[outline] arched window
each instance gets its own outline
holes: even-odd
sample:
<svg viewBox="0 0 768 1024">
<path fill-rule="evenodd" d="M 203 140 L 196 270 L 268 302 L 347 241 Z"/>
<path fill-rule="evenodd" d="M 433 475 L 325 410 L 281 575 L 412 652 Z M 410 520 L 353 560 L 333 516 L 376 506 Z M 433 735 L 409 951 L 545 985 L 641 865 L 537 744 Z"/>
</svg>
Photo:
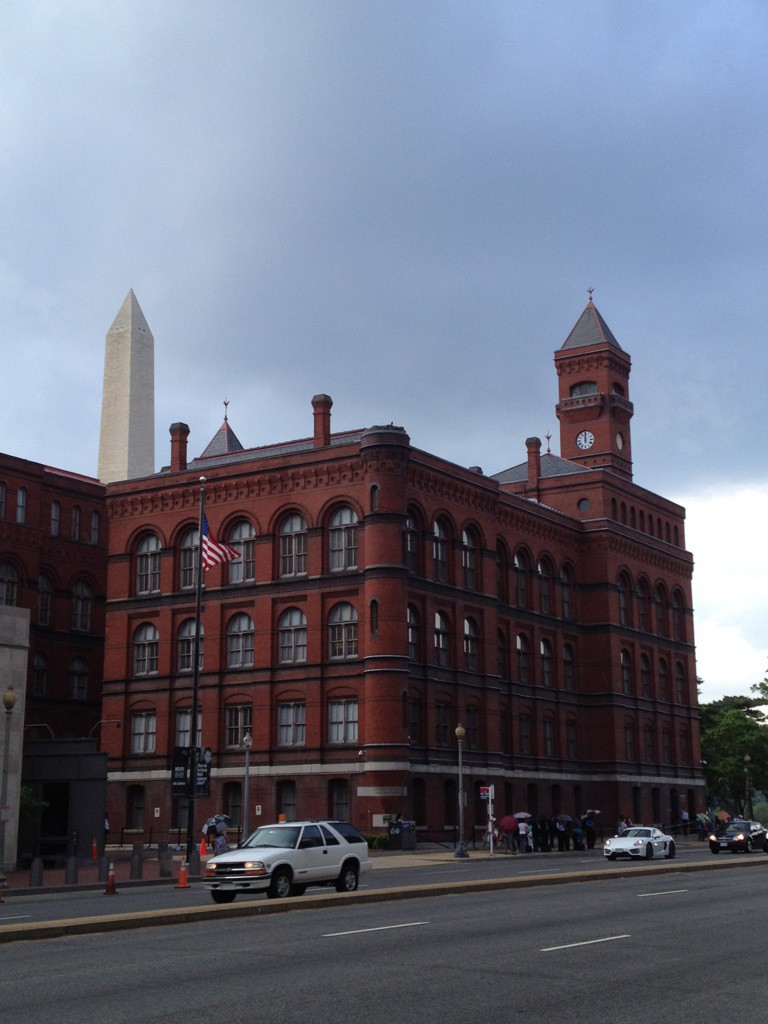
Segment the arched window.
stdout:
<svg viewBox="0 0 768 1024">
<path fill-rule="evenodd" d="M 517 663 L 518 679 L 522 683 L 527 683 L 529 680 L 529 646 L 527 637 L 522 634 L 518 634 L 516 638 Z"/>
<path fill-rule="evenodd" d="M 587 380 L 576 383 L 570 387 L 570 397 L 574 398 L 587 396 L 588 395 L 597 394 L 597 382 Z"/>
<path fill-rule="evenodd" d="M 552 646 L 549 640 L 543 638 L 540 642 L 540 652 L 541 682 L 544 687 L 550 687 L 553 685 L 552 664 Z"/>
<path fill-rule="evenodd" d="M 620 656 L 620 664 L 622 684 L 622 692 L 625 694 L 630 694 L 632 690 L 632 668 L 631 657 L 628 651 L 623 649 Z"/>
<path fill-rule="evenodd" d="M 157 628 L 152 623 L 144 623 L 138 627 L 134 635 L 134 642 L 133 646 L 134 660 L 133 675 L 138 676 L 144 676 L 157 673 L 158 667 L 159 634 Z"/>
<path fill-rule="evenodd" d="M 47 659 L 41 654 L 37 653 L 34 657 L 33 662 L 33 691 L 34 695 L 39 696 L 45 695 L 47 689 L 48 667 Z"/>
<path fill-rule="evenodd" d="M 477 586 L 477 554 L 478 546 L 476 537 L 473 530 L 469 529 L 465 529 L 462 533 L 462 551 L 461 549 L 462 563 L 463 584 L 466 589 L 475 589 Z"/>
<path fill-rule="evenodd" d="M 161 545 L 158 537 L 153 534 L 147 534 L 141 540 L 137 548 L 136 571 L 136 593 L 140 595 L 160 592 L 160 573 Z"/>
<path fill-rule="evenodd" d="M 0 604 L 8 606 L 15 606 L 17 601 L 18 577 L 16 570 L 12 564 L 8 562 L 4 562 L 0 564 Z"/>
<path fill-rule="evenodd" d="M 294 607 L 286 610 L 280 617 L 278 624 L 278 656 L 281 664 L 306 662 L 307 650 L 307 634 L 306 615 L 299 609 Z"/>
<path fill-rule="evenodd" d="M 667 597 L 666 592 L 663 586 L 659 585 L 656 590 L 656 631 L 658 636 L 667 636 Z"/>
<path fill-rule="evenodd" d="M 339 571 L 357 567 L 358 549 L 358 518 L 353 509 L 345 506 L 336 509 L 331 517 L 329 525 L 329 571 Z"/>
<path fill-rule="evenodd" d="M 646 581 L 642 579 L 637 583 L 637 600 L 638 628 L 643 631 L 647 631 L 649 627 L 649 618 L 650 594 L 648 585 Z"/>
<path fill-rule="evenodd" d="M 54 501 L 51 503 L 50 514 L 50 533 L 51 537 L 58 537 L 60 532 L 61 507 L 59 501 Z"/>
<path fill-rule="evenodd" d="M 410 511 L 406 517 L 404 540 L 405 546 L 405 562 L 409 572 L 420 573 L 420 550 L 419 533 L 416 519 Z"/>
<path fill-rule="evenodd" d="M 508 668 L 507 645 L 506 636 L 503 629 L 497 629 L 497 674 L 504 679 L 508 678 Z"/>
<path fill-rule="evenodd" d="M 307 525 L 305 519 L 297 513 L 292 513 L 283 520 L 280 527 L 280 557 L 279 576 L 285 577 L 302 575 L 306 574 L 307 545 Z"/>
<path fill-rule="evenodd" d="M 573 612 L 572 604 L 573 600 L 573 575 L 571 569 L 567 566 L 563 566 L 560 575 L 561 588 L 562 610 L 562 618 L 571 620 Z"/>
<path fill-rule="evenodd" d="M 276 791 L 276 801 L 278 814 L 282 814 L 286 821 L 296 821 L 296 783 L 292 780 L 281 780 L 277 782 Z"/>
<path fill-rule="evenodd" d="M 683 612 L 684 604 L 682 596 L 678 589 L 672 595 L 671 605 L 672 627 L 672 635 L 675 640 L 685 640 L 685 633 Z"/>
<path fill-rule="evenodd" d="M 436 520 L 433 525 L 433 565 L 434 579 L 440 582 L 447 582 L 449 578 L 448 545 L 448 533 L 444 523 L 440 520 Z"/>
<path fill-rule="evenodd" d="M 180 577 L 179 584 L 181 589 L 191 589 L 196 586 L 199 539 L 199 531 L 197 527 L 186 531 L 182 538 L 180 546 Z"/>
<path fill-rule="evenodd" d="M 449 621 L 446 615 L 441 612 L 436 612 L 434 619 L 434 640 L 435 664 L 439 666 L 448 666 L 450 663 L 450 630 Z"/>
<path fill-rule="evenodd" d="M 551 585 L 552 569 L 550 564 L 546 558 L 543 558 L 538 561 L 537 570 L 539 593 L 539 601 L 540 611 L 544 614 L 550 614 L 553 610 L 551 606 Z"/>
<path fill-rule="evenodd" d="M 233 525 L 229 533 L 228 545 L 240 553 L 242 558 L 228 562 L 228 582 L 235 583 L 253 580 L 255 576 L 255 562 L 254 558 L 255 546 L 255 529 L 251 523 L 245 520 L 241 520 Z"/>
<path fill-rule="evenodd" d="M 180 673 L 192 672 L 194 663 L 195 619 L 190 618 L 183 621 L 178 631 L 177 670 Z M 204 628 L 201 622 L 199 637 L 198 667 L 201 671 L 203 667 L 204 643 Z"/>
<path fill-rule="evenodd" d="M 514 570 L 514 580 L 515 598 L 516 604 L 520 607 L 529 607 L 528 592 L 529 562 L 526 554 L 522 550 L 515 553 L 513 566 Z"/>
<path fill-rule="evenodd" d="M 16 523 L 22 525 L 26 523 L 27 501 L 27 492 L 25 488 L 19 487 L 17 494 L 16 519 Z"/>
<path fill-rule="evenodd" d="M 669 690 L 668 669 L 666 659 L 659 659 L 658 670 L 659 694 L 660 699 L 665 701 L 669 700 Z"/>
<path fill-rule="evenodd" d="M 563 682 L 566 690 L 575 690 L 575 675 L 574 654 L 572 646 L 566 643 L 563 647 Z"/>
<path fill-rule="evenodd" d="M 630 724 L 625 724 L 625 759 L 629 761 L 634 759 L 634 727 Z"/>
<path fill-rule="evenodd" d="M 88 663 L 81 657 L 76 657 L 70 662 L 69 673 L 69 694 L 72 699 L 83 701 L 87 699 L 88 681 Z"/>
<path fill-rule="evenodd" d="M 651 668 L 650 661 L 647 655 L 642 654 L 640 658 L 640 672 L 642 696 L 647 698 L 651 696 Z"/>
<path fill-rule="evenodd" d="M 95 545 L 99 544 L 100 534 L 100 516 L 98 511 L 92 511 L 90 519 L 90 544 Z"/>
<path fill-rule="evenodd" d="M 470 671 L 476 671 L 478 667 L 478 632 L 476 624 L 473 619 L 467 618 L 464 622 L 464 660 L 465 668 Z"/>
<path fill-rule="evenodd" d="M 329 639 L 329 658 L 334 659 L 341 659 L 358 657 L 358 617 L 357 612 L 353 606 L 346 602 L 341 602 L 332 608 L 328 617 Z"/>
<path fill-rule="evenodd" d="M 412 661 L 420 660 L 421 646 L 421 640 L 420 617 L 416 608 L 412 605 L 408 605 L 407 610 L 407 628 L 408 656 Z"/>
<path fill-rule="evenodd" d="M 379 488 L 377 484 L 371 485 L 369 494 L 370 498 L 370 503 L 369 507 L 371 512 L 379 512 Z"/>
<path fill-rule="evenodd" d="M 378 600 L 374 599 L 369 602 L 369 628 L 371 636 L 377 636 L 379 629 L 379 604 Z"/>
<path fill-rule="evenodd" d="M 93 596 L 91 588 L 85 583 L 81 581 L 76 583 L 73 589 L 72 622 L 72 630 L 87 632 L 91 629 L 91 613 Z"/>
<path fill-rule="evenodd" d="M 79 541 L 80 535 L 80 531 L 81 511 L 78 506 L 74 506 L 72 510 L 71 525 L 71 539 L 74 541 Z"/>
<path fill-rule="evenodd" d="M 631 614 L 629 597 L 631 585 L 629 578 L 626 573 L 621 573 L 618 578 L 617 584 L 619 619 L 619 623 L 624 626 L 631 625 Z"/>
<path fill-rule="evenodd" d="M 254 624 L 252 619 L 244 613 L 238 613 L 230 619 L 227 628 L 227 668 L 244 668 L 253 666 L 254 658 Z"/>
<path fill-rule="evenodd" d="M 504 544 L 498 544 L 496 550 L 496 588 L 498 600 L 507 604 L 509 595 L 508 580 L 508 574 L 509 570 L 507 552 Z"/>
<path fill-rule="evenodd" d="M 37 611 L 37 621 L 39 626 L 48 626 L 51 624 L 52 612 L 52 600 L 53 590 L 51 581 L 47 576 L 41 575 L 38 580 Z"/>
<path fill-rule="evenodd" d="M 677 662 L 675 666 L 675 673 L 677 697 L 677 701 L 680 703 L 686 703 L 686 693 L 687 687 L 685 670 L 681 662 Z"/>
</svg>

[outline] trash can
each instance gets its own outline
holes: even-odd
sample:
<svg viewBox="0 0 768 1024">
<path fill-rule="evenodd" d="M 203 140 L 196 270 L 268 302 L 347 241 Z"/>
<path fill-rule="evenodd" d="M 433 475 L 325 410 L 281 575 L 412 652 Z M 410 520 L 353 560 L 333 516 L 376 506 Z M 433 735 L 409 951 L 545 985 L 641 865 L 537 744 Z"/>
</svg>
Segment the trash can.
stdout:
<svg viewBox="0 0 768 1024">
<path fill-rule="evenodd" d="M 415 821 L 400 821 L 401 831 L 400 838 L 401 844 L 400 849 L 405 850 L 416 850 L 416 834 Z"/>
<path fill-rule="evenodd" d="M 399 821 L 391 821 L 388 826 L 389 850 L 403 850 L 402 842 L 403 838 L 403 822 Z"/>
</svg>

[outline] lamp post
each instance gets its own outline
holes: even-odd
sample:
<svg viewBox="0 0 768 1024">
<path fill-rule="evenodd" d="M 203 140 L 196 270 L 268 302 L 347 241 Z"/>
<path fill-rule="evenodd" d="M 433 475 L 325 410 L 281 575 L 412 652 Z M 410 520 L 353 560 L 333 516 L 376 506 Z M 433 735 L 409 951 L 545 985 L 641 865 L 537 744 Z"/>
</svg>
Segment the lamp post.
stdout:
<svg viewBox="0 0 768 1024">
<path fill-rule="evenodd" d="M 243 839 L 248 835 L 249 797 L 250 754 L 253 746 L 253 738 L 250 733 L 246 733 L 243 737 L 242 744 L 245 754 L 245 769 L 243 799 Z"/>
<path fill-rule="evenodd" d="M 749 776 L 749 766 L 751 759 L 750 755 L 748 753 L 743 756 L 745 777 L 745 802 L 744 809 L 745 817 L 751 819 L 752 815 L 750 805 Z"/>
<path fill-rule="evenodd" d="M 466 858 L 469 856 L 464 845 L 464 800 L 463 777 L 462 743 L 466 730 L 460 723 L 455 729 L 458 745 L 458 792 L 459 814 L 459 840 L 454 854 L 455 858 Z"/>
<path fill-rule="evenodd" d="M 2 784 L 0 794 L 0 876 L 3 872 L 5 861 L 5 850 L 6 824 L 9 817 L 9 809 L 7 805 L 8 795 L 8 774 L 10 747 L 10 732 L 11 716 L 17 701 L 17 696 L 11 686 L 3 695 L 2 699 L 5 710 L 5 719 L 4 742 L 2 776 Z"/>
</svg>

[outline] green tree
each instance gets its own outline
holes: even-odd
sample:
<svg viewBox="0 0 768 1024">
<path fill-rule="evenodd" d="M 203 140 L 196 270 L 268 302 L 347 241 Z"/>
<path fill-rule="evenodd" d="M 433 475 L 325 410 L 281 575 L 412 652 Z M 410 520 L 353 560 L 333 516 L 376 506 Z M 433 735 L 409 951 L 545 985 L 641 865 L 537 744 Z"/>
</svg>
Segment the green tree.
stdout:
<svg viewBox="0 0 768 1024">
<path fill-rule="evenodd" d="M 763 698 L 727 697 L 701 707 L 702 752 L 706 762 L 705 774 L 710 795 L 734 815 L 746 815 L 749 811 L 746 789 L 745 755 L 749 757 L 748 768 L 751 789 L 768 790 L 768 728 L 763 724 L 765 720 L 758 706 L 764 702 Z"/>
</svg>

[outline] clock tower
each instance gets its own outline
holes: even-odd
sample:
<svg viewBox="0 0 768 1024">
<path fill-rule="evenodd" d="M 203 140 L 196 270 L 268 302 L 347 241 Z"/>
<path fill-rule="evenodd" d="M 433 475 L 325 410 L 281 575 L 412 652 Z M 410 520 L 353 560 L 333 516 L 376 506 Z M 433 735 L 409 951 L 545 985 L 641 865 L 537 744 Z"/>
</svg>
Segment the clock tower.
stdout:
<svg viewBox="0 0 768 1024">
<path fill-rule="evenodd" d="M 556 410 L 560 425 L 560 445 L 562 458 L 594 468 L 605 467 L 632 478 L 630 421 L 633 414 L 633 406 L 629 399 L 628 386 L 631 364 L 630 356 L 623 351 L 592 301 L 591 292 L 589 302 L 563 345 L 555 354 L 555 364 L 559 380 L 559 399 Z"/>
</svg>

